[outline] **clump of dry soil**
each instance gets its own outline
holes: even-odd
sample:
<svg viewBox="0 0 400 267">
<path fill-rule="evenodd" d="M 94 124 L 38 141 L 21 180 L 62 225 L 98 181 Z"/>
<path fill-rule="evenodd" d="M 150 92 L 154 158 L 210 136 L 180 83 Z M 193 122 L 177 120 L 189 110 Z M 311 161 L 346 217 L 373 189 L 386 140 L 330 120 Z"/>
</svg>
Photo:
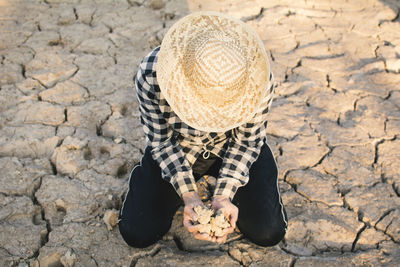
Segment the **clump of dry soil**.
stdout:
<svg viewBox="0 0 400 267">
<path fill-rule="evenodd" d="M 201 233 L 205 233 L 211 235 L 209 236 L 214 236 L 219 237 L 224 235 L 223 230 L 229 228 L 231 225 L 227 219 L 224 215 L 222 210 L 215 211 L 207 207 L 198 205 L 194 209 L 197 214 L 197 222 L 202 225 L 201 229 L 198 231 Z"/>
</svg>

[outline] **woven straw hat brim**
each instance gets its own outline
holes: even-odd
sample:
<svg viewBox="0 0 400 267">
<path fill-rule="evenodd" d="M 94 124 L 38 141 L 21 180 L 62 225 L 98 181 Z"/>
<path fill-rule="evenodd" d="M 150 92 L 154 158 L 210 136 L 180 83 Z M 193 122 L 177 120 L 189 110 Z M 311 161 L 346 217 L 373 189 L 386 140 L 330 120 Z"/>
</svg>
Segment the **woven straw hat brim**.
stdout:
<svg viewBox="0 0 400 267">
<path fill-rule="evenodd" d="M 258 110 L 262 101 L 269 92 L 266 87 L 269 81 L 270 67 L 264 46 L 257 34 L 252 28 L 243 22 L 217 12 L 196 12 L 181 19 L 169 29 L 162 42 L 156 67 L 157 79 L 161 92 L 173 110 L 183 122 L 196 129 L 208 132 L 224 132 L 248 122 Z"/>
</svg>

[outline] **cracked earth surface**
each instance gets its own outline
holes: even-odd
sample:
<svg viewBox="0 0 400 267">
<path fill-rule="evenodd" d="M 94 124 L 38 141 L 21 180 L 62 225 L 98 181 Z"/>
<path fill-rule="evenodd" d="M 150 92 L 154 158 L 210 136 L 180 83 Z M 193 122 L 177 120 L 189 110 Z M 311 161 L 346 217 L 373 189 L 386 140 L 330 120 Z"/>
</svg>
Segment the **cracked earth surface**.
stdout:
<svg viewBox="0 0 400 267">
<path fill-rule="evenodd" d="M 400 25 L 398 0 L 368 0 L 334 1 L 326 0 L 272 1 L 126 0 L 117 1 L 41 0 L 12 1 L 0 0 L 0 170 L 0 266 L 201 266 L 206 264 L 232 266 L 400 266 Z M 170 231 L 160 242 L 146 249 L 129 248 L 122 240 L 112 219 L 120 208 L 126 191 L 129 171 L 141 158 L 145 142 L 140 122 L 132 78 L 142 57 L 159 44 L 168 28 L 180 17 L 197 10 L 217 10 L 241 19 L 253 27 L 259 34 L 269 52 L 276 81 L 276 97 L 271 110 L 268 141 L 277 159 L 282 197 L 289 216 L 288 232 L 284 240 L 275 247 L 264 248 L 251 244 L 238 234 L 232 235 L 226 244 L 220 246 L 195 240 L 181 227 L 182 214 L 178 210 Z"/>
</svg>

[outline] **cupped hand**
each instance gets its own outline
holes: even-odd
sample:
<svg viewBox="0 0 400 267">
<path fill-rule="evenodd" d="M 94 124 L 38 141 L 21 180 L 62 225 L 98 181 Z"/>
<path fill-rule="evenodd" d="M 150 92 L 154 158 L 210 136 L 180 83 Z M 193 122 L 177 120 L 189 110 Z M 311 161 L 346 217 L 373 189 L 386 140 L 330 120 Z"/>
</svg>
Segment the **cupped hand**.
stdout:
<svg viewBox="0 0 400 267">
<path fill-rule="evenodd" d="M 204 206 L 204 205 L 199 196 L 196 192 L 188 192 L 182 195 L 182 197 L 185 205 L 184 209 L 183 218 L 183 224 L 186 229 L 193 234 L 194 238 L 201 240 L 211 241 L 212 242 L 216 242 L 217 239 L 214 237 L 212 237 L 208 234 L 200 233 L 199 230 L 201 226 L 200 224 L 193 224 L 195 223 L 197 219 L 197 215 L 194 209 L 196 206 L 201 205 L 199 206 Z"/>
<path fill-rule="evenodd" d="M 214 196 L 211 208 L 215 210 L 221 210 L 226 218 L 227 218 L 231 226 L 230 227 L 223 230 L 224 235 L 216 238 L 215 242 L 222 243 L 226 241 L 228 234 L 232 233 L 234 231 L 238 217 L 238 208 L 233 204 L 232 203 L 228 197 L 222 196 Z"/>
</svg>

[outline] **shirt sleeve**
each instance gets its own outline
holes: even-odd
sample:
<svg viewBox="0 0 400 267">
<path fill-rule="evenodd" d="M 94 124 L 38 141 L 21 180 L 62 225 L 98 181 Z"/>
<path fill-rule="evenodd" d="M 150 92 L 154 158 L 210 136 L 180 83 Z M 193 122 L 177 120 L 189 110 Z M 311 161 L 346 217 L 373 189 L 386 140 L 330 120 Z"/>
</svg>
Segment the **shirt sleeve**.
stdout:
<svg viewBox="0 0 400 267">
<path fill-rule="evenodd" d="M 270 82 L 267 86 L 270 94 L 264 100 L 259 110 L 250 121 L 232 130 L 232 135 L 229 140 L 227 150 L 224 156 L 217 183 L 214 193 L 214 196 L 221 195 L 228 197 L 232 200 L 238 188 L 247 184 L 249 177 L 249 170 L 251 166 L 257 159 L 266 138 L 267 120 L 267 116 L 273 97 L 274 86 L 273 85 L 273 76 L 271 72 L 270 77 Z"/>
<path fill-rule="evenodd" d="M 191 167 L 178 141 L 173 136 L 173 130 L 165 118 L 160 108 L 161 103 L 160 98 L 160 91 L 158 86 L 155 82 L 156 76 L 155 72 L 152 68 L 154 57 L 148 56 L 142 62 L 135 78 L 135 83 L 139 105 L 140 117 L 147 140 L 147 145 L 151 147 L 151 153 L 152 157 L 159 165 L 162 171 L 162 178 L 171 183 L 175 190 L 181 197 L 184 193 L 197 190 Z"/>
</svg>

